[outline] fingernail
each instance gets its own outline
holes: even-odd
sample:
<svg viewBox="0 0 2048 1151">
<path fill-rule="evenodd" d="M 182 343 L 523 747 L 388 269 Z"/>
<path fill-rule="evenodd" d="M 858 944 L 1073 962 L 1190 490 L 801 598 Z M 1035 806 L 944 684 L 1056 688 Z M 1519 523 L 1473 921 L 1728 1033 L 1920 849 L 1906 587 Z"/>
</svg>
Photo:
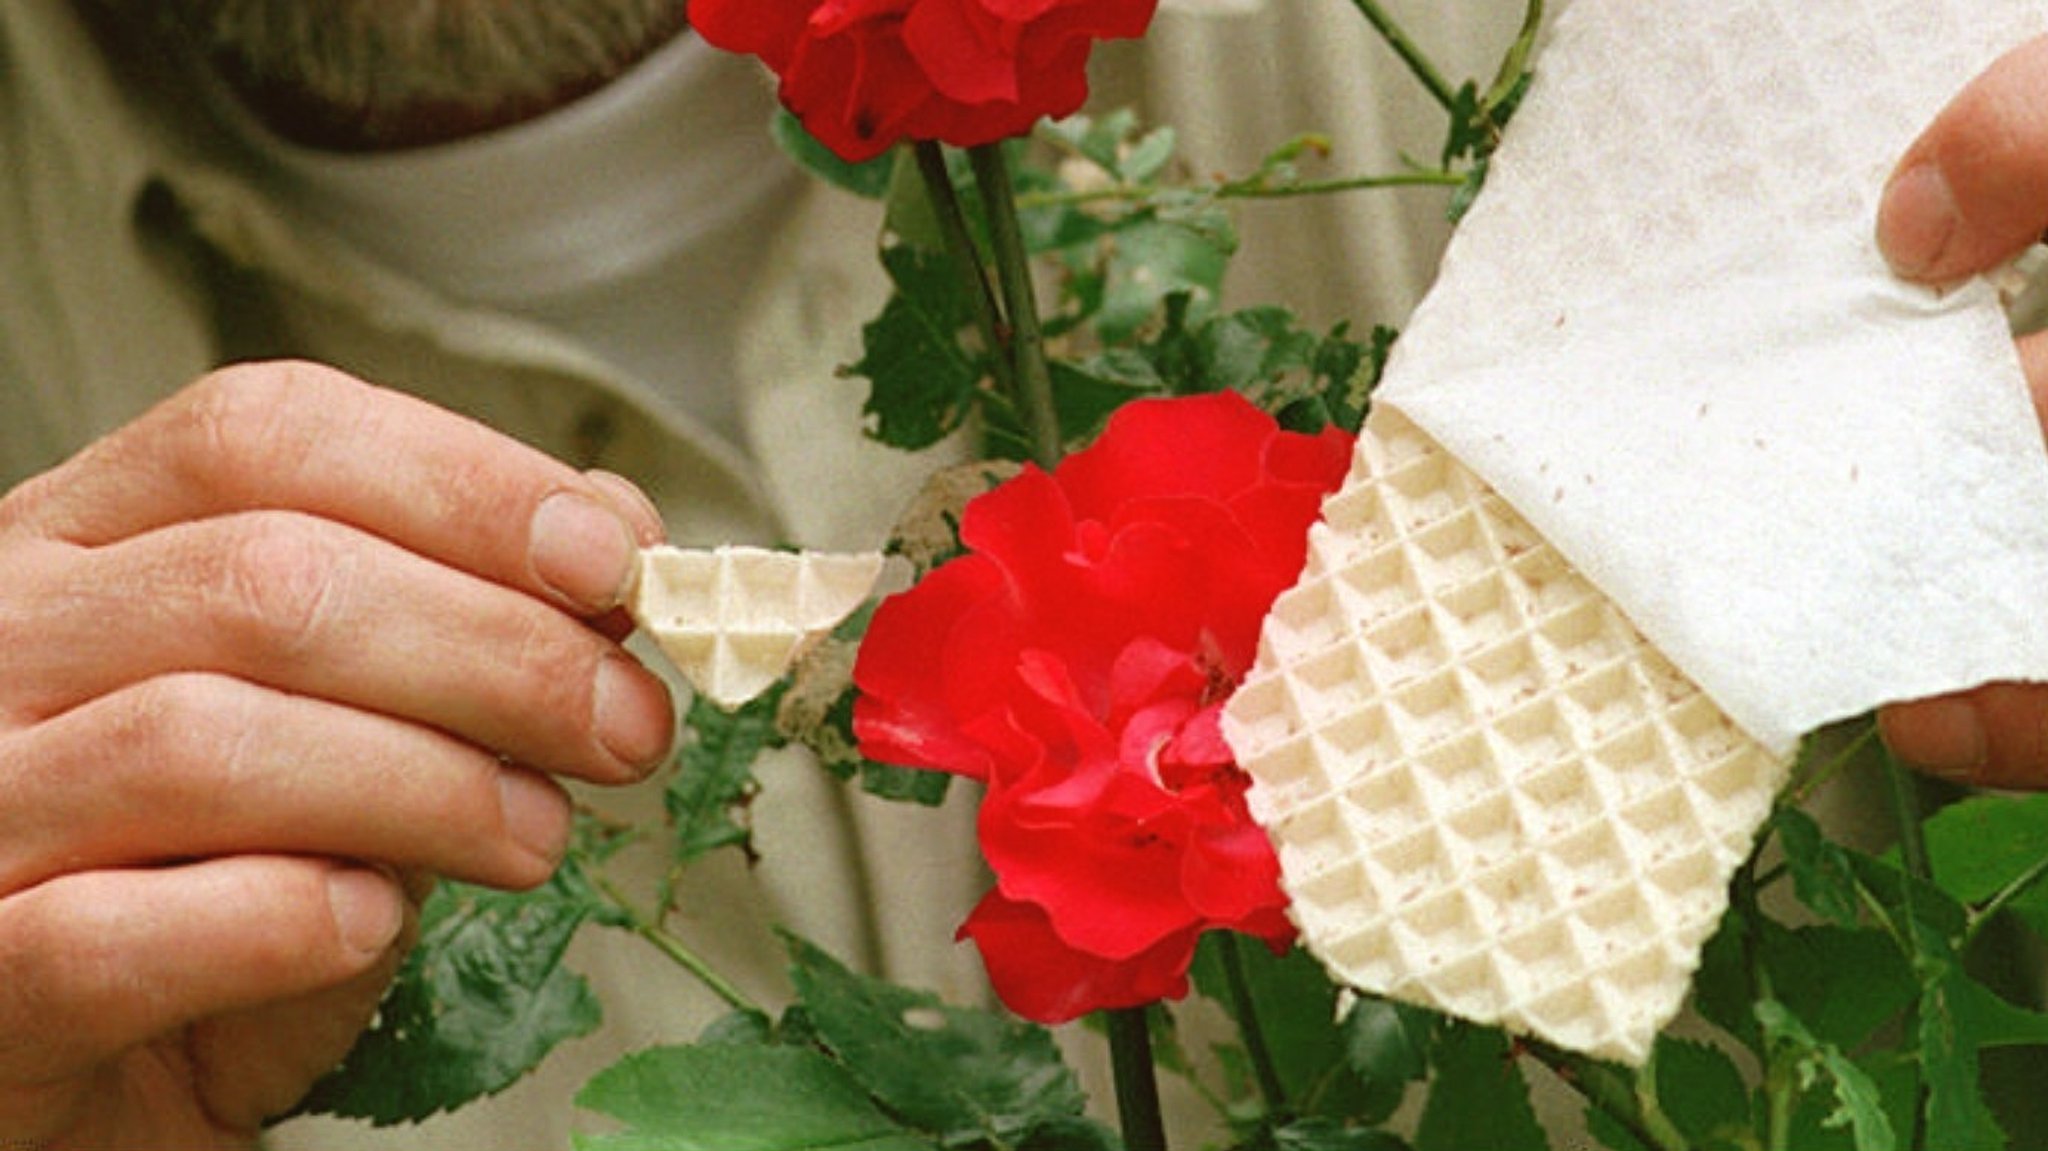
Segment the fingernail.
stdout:
<svg viewBox="0 0 2048 1151">
<path fill-rule="evenodd" d="M 570 825 L 570 806 L 566 795 L 545 777 L 522 769 L 509 768 L 500 772 L 499 779 L 502 819 L 507 834 L 524 849 L 552 865 L 559 862 L 566 851 Z"/>
<path fill-rule="evenodd" d="M 590 496 L 565 490 L 547 497 L 535 512 L 529 531 L 530 562 L 537 580 L 571 605 L 595 613 L 616 606 L 629 579 L 637 549 L 629 527 L 619 514 Z"/>
<path fill-rule="evenodd" d="M 600 469 L 592 469 L 585 472 L 585 477 L 601 490 L 632 528 L 636 541 L 643 547 L 663 542 L 666 537 L 665 525 L 655 504 L 638 485 L 614 473 Z"/>
<path fill-rule="evenodd" d="M 1895 753 L 1923 772 L 1952 779 L 1971 779 L 1983 769 L 1988 759 L 1987 735 L 1977 708 L 1961 699 L 1933 699 L 1912 704 L 1909 711 L 1886 725 L 1886 733 Z M 1903 740 L 1892 737 L 1903 720 L 1909 738 Z"/>
<path fill-rule="evenodd" d="M 668 693 L 657 677 L 626 657 L 614 655 L 602 659 L 597 676 L 595 703 L 595 725 L 602 746 L 638 776 L 648 773 L 666 757 L 674 732 L 673 706 Z"/>
<path fill-rule="evenodd" d="M 349 948 L 362 955 L 381 954 L 392 944 L 402 930 L 404 911 L 401 895 L 391 881 L 380 873 L 356 867 L 337 867 L 328 874 L 327 881 L 330 909 L 340 938 Z"/>
<path fill-rule="evenodd" d="M 1879 214 L 1879 232 L 1886 257 L 1895 271 L 1910 278 L 1923 279 L 1940 274 L 1940 264 L 1960 226 L 1960 216 L 1952 189 L 1937 163 L 1928 159 L 1908 168 L 1894 178 L 1885 191 Z"/>
</svg>

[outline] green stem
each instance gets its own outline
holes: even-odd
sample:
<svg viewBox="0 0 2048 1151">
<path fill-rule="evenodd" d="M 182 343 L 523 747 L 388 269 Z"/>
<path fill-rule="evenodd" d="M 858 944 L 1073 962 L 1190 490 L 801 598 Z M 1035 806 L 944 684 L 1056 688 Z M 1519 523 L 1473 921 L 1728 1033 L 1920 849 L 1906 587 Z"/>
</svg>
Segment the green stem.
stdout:
<svg viewBox="0 0 2048 1151">
<path fill-rule="evenodd" d="M 1263 183 L 1251 178 L 1194 188 L 1218 200 L 1280 200 L 1365 190 L 1417 187 L 1460 187 L 1468 180 L 1467 174 L 1435 169 L 1424 169 L 1410 172 L 1353 176 L 1278 184 Z M 1027 192 L 1017 196 L 1018 207 L 1026 209 L 1081 206 L 1100 203 L 1141 203 L 1159 194 L 1161 188 L 1139 184 L 1117 184 L 1107 187 L 1057 192 Z"/>
<path fill-rule="evenodd" d="M 1147 1007 L 1113 1009 L 1107 1012 L 1107 1023 L 1119 1117 L 1126 1151 L 1166 1151 L 1167 1146 L 1152 1055 Z"/>
<path fill-rule="evenodd" d="M 1824 786 L 1852 762 L 1878 738 L 1878 727 L 1872 719 L 1831 758 L 1813 768 L 1793 784 L 1789 792 L 1789 803 L 1793 806 L 1803 806 Z"/>
<path fill-rule="evenodd" d="M 1916 777 L 1886 749 L 1884 768 L 1889 784 L 1898 828 L 1901 861 L 1910 878 L 1925 881 L 1931 878 L 1931 867 L 1922 821 Z M 1908 958 L 1918 966 L 1919 957 L 1926 952 L 1918 935 L 1925 929 L 1915 907 L 1915 895 L 1912 883 L 1908 882 L 1901 888 L 1904 942 Z M 1915 1100 L 1912 1129 L 1907 1145 L 1915 1149 L 1923 1146 L 1930 1089 L 1923 1075 Z M 1920 1034 L 1920 1006 L 1916 1004 L 1907 1016 L 1905 1027 L 1907 1035 Z"/>
<path fill-rule="evenodd" d="M 1766 1081 L 1766 1151 L 1791 1151 L 1790 1130 L 1795 1105 L 1796 1069 L 1793 1064 L 1774 1051 L 1767 1064 Z"/>
<path fill-rule="evenodd" d="M 1525 1038 L 1521 1046 L 1585 1098 L 1593 1106 L 1630 1132 L 1641 1145 L 1654 1151 L 1688 1151 L 1690 1143 L 1655 1103 L 1645 1098 L 1635 1075 L 1614 1066 Z"/>
<path fill-rule="evenodd" d="M 1059 462 L 1063 447 L 1028 256 L 1023 241 L 1012 180 L 1001 142 L 969 149 L 969 157 L 984 204 L 997 278 L 1009 327 L 1008 353 L 1014 373 L 1016 401 L 1035 463 L 1049 470 Z"/>
<path fill-rule="evenodd" d="M 1355 5 L 1429 93 L 1447 111 L 1456 113 L 1456 91 L 1394 20 L 1376 0 L 1353 0 Z"/>
<path fill-rule="evenodd" d="M 1924 880 L 1931 877 L 1931 867 L 1923 829 L 1915 776 L 1886 751 L 1885 770 L 1889 784 L 1898 828 L 1901 859 L 1906 871 L 1915 878 Z"/>
<path fill-rule="evenodd" d="M 590 876 L 594 885 L 627 920 L 629 929 L 687 972 L 734 1010 L 762 1013 L 763 1009 L 736 986 L 722 976 L 683 942 L 668 932 L 647 915 L 608 878 L 598 873 Z"/>
<path fill-rule="evenodd" d="M 1791 1123 L 1796 1100 L 1796 1062 L 1788 1057 L 1788 1045 L 1760 1034 L 1758 1055 L 1763 1065 L 1765 1151 L 1788 1151 Z M 1745 964 L 1749 975 L 1753 1001 L 1761 1002 L 1775 998 L 1774 985 L 1759 948 L 1759 926 L 1762 922 L 1756 859 L 1754 854 L 1738 871 L 1731 885 L 1731 903 L 1743 923 L 1742 942 Z"/>
<path fill-rule="evenodd" d="M 939 229 L 943 246 L 960 279 L 963 293 L 972 311 L 977 330 L 989 354 L 997 387 L 1007 394 L 1015 391 L 1012 365 L 1006 353 L 1007 330 L 953 184 L 941 146 L 933 141 L 918 141 L 913 144 L 913 154 Z"/>
<path fill-rule="evenodd" d="M 2014 901 L 2048 876 L 2048 857 L 2043 857 L 1997 892 L 1986 902 L 1972 912 L 1964 933 L 1959 950 L 1970 946 L 1985 926 Z"/>
<path fill-rule="evenodd" d="M 1492 85 L 1484 98 L 1482 106 L 1490 119 L 1494 119 L 1494 113 L 1514 90 L 1526 72 L 1544 18 L 1545 0 L 1529 0 L 1525 13 L 1523 24 L 1500 65 Z"/>
<path fill-rule="evenodd" d="M 1291 1106 L 1261 1025 L 1243 960 L 1240 939 L 1235 933 L 1223 932 L 1217 936 L 1218 948 L 1232 1009 L 1259 1088 L 1269 1114 L 1283 1119 L 1291 1115 Z"/>
</svg>

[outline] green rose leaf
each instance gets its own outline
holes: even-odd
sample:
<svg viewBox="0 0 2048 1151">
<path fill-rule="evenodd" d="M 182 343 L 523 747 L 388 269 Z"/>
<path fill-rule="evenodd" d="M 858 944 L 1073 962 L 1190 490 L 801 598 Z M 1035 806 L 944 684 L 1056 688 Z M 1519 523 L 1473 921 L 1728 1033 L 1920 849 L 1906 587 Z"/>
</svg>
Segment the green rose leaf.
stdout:
<svg viewBox="0 0 2048 1151">
<path fill-rule="evenodd" d="M 880 200 L 889 190 L 898 150 L 893 149 L 874 159 L 859 163 L 849 163 L 819 142 L 794 115 L 783 109 L 778 109 L 771 123 L 771 134 L 782 150 L 810 172 L 831 184 L 866 199 Z"/>
<path fill-rule="evenodd" d="M 1498 1030 L 1454 1023 L 1441 1029 L 1433 1060 L 1436 1071 L 1416 1132 L 1415 1151 L 1470 1151 L 1475 1148 L 1513 1148 L 1517 1151 L 1541 1151 L 1551 1144 L 1535 1116 L 1526 1079 L 1518 1062 L 1512 1056 L 1506 1035 Z"/>
<path fill-rule="evenodd" d="M 568 864 L 548 884 L 530 893 L 504 893 L 444 882 L 424 906 L 421 938 L 387 995 L 376 1023 L 364 1034 L 341 1067 L 315 1085 L 299 1110 L 368 1120 L 377 1125 L 418 1121 L 500 1091 L 534 1068 L 559 1042 L 593 1032 L 601 1020 L 601 1007 L 585 981 L 561 965 L 569 943 L 584 922 L 608 916 L 574 864 Z"/>
<path fill-rule="evenodd" d="M 1920 1055 L 1926 1094 L 1925 1109 L 1926 1146 L 1933 1147 L 2005 1147 L 2006 1138 L 1982 1095 L 1978 1037 L 1972 1030 L 1968 1003 L 1971 994 L 1964 989 L 1971 981 L 1952 966 L 1924 994 L 1918 1015 Z"/>
<path fill-rule="evenodd" d="M 1349 1125 L 1329 1117 L 1311 1117 L 1282 1126 L 1270 1131 L 1270 1143 L 1253 1145 L 1263 1147 L 1269 1146 L 1274 1151 L 1407 1151 L 1407 1145 L 1392 1133 L 1375 1128 Z"/>
<path fill-rule="evenodd" d="M 1070 1124 L 1082 1117 L 1085 1101 L 1077 1080 L 1062 1061 L 1049 1031 L 996 1013 L 949 1006 L 928 993 L 902 988 L 854 973 L 815 946 L 791 937 L 792 974 L 809 1026 L 855 1080 L 902 1121 L 953 1146 L 987 1138 L 1014 1146 L 1048 1124 Z"/>
<path fill-rule="evenodd" d="M 933 1144 L 916 1136 L 879 1110 L 847 1071 L 818 1051 L 799 1047 L 718 1045 L 705 1047 L 662 1047 L 632 1055 L 593 1078 L 576 1097 L 578 1106 L 619 1120 L 627 1129 L 618 1133 L 575 1136 L 577 1151 L 805 1151 L 828 1148 L 838 1151 L 932 1151 Z"/>
<path fill-rule="evenodd" d="M 2048 793 L 2023 797 L 1981 796 L 1962 800 L 1939 811 L 1925 821 L 1924 830 L 1934 880 L 1950 896 L 1967 903 L 1981 903 L 2001 894 L 2008 886 L 2019 884 L 2008 907 L 2035 932 L 2048 937 L 2048 890 L 2039 883 L 2043 861 L 2048 859 Z"/>
<path fill-rule="evenodd" d="M 1853 866 L 1846 850 L 1827 839 L 1814 819 L 1804 811 L 1783 805 L 1774 811 L 1771 822 L 1780 839 L 1799 900 L 1826 921 L 1842 926 L 1855 926 L 1859 917 L 1859 900 Z"/>
<path fill-rule="evenodd" d="M 1676 1128 L 1687 1137 L 1694 1148 L 1733 1151 L 1744 1146 L 1751 1133 L 1750 1091 L 1740 1071 L 1726 1053 L 1713 1045 L 1664 1038 L 1657 1045 L 1654 1065 L 1657 1103 Z"/>
<path fill-rule="evenodd" d="M 984 372 L 980 361 L 967 353 L 960 334 L 973 323 L 969 304 L 963 297 L 957 271 L 943 255 L 903 245 L 885 248 L 880 257 L 896 288 L 880 316 L 864 327 L 864 357 L 848 370 L 871 381 L 872 387 L 864 412 L 870 420 L 870 434 L 885 444 L 910 451 L 929 447 L 960 426 L 972 412 Z"/>
<path fill-rule="evenodd" d="M 1201 308 L 1212 308 L 1219 297 L 1233 239 L 1226 215 L 1212 205 L 1200 208 L 1188 207 L 1181 215 L 1138 216 L 1118 228 L 1106 267 L 1099 307 L 1094 316 L 1096 332 L 1105 344 L 1117 344 L 1133 339 L 1140 328 L 1154 320 L 1168 296 L 1186 292 Z"/>
<path fill-rule="evenodd" d="M 1196 990 L 1234 1013 L 1226 948 L 1234 952 L 1270 1059 L 1289 1103 L 1298 1111 L 1376 1123 L 1385 1119 L 1399 1103 L 1407 1078 L 1366 1079 L 1353 1061 L 1354 1023 L 1340 1020 L 1339 993 L 1320 964 L 1306 951 L 1296 947 L 1280 957 L 1253 940 L 1213 932 L 1203 938 L 1190 974 Z M 1356 1009 L 1372 1014 L 1383 1002 L 1362 1000 Z"/>
<path fill-rule="evenodd" d="M 1825 1082 L 1832 1093 L 1832 1104 L 1823 1123 L 1826 1128 L 1850 1130 L 1856 1151 L 1893 1151 L 1897 1146 L 1896 1132 L 1885 1109 L 1883 1095 L 1874 1079 L 1834 1044 L 1821 1041 L 1783 1004 L 1775 1000 L 1763 1000 L 1756 1004 L 1756 1015 L 1768 1043 L 1790 1045 L 1796 1057 L 1802 1087 L 1813 1089 Z"/>
<path fill-rule="evenodd" d="M 1970 1037 L 1979 1049 L 2016 1046 L 2048 1046 L 2048 1014 L 2012 1004 L 1994 991 L 1973 979 L 1960 979 L 1949 994 L 1948 1006 L 1959 1027 Z"/>
<path fill-rule="evenodd" d="M 1768 973 L 1777 998 L 1814 1036 L 1850 1051 L 1859 1047 L 1880 1027 L 1910 1007 L 1920 992 L 1912 967 L 1891 935 L 1877 928 L 1851 929 L 1822 925 L 1792 929 L 1768 921 L 1759 926 L 1756 944 L 1761 964 Z M 1856 987 L 1857 995 L 1843 995 L 1843 987 Z"/>
<path fill-rule="evenodd" d="M 1349 1063 L 1367 1082 L 1405 1084 L 1427 1076 L 1429 1041 L 1436 1018 L 1424 1009 L 1376 997 L 1360 996 L 1346 1014 L 1342 1023 Z"/>
<path fill-rule="evenodd" d="M 777 709 L 787 685 L 779 685 L 735 711 L 727 712 L 701 696 L 693 700 L 684 723 L 690 735 L 679 756 L 678 768 L 664 795 L 665 808 L 673 827 L 672 842 L 675 862 L 683 864 L 723 847 L 735 846 L 750 850 L 750 833 L 740 817 L 759 787 L 751 769 L 762 753 L 785 745 L 776 721 Z"/>
</svg>

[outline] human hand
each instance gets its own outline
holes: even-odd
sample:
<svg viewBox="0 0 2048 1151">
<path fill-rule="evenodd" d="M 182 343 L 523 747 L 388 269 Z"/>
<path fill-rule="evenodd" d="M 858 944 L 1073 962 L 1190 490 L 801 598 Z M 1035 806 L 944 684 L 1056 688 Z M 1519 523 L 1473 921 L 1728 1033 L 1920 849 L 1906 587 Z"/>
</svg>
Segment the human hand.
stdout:
<svg viewBox="0 0 2048 1151">
<path fill-rule="evenodd" d="M 2004 56 L 1960 93 L 1902 158 L 1883 199 L 1878 218 L 1878 242 L 1896 271 L 1910 279 L 1940 286 L 1995 268 L 2018 256 L 2048 230 L 2048 39 L 2042 37 Z M 1970 692 L 1883 708 L 1879 722 L 1888 745 L 1904 761 L 1956 781 L 1996 787 L 2048 788 L 2048 685 L 1996 684 Z M 2022 337 L 2018 347 L 2038 411 L 2048 412 L 2048 334 Z"/>
<path fill-rule="evenodd" d="M 402 951 L 421 874 L 517 889 L 544 881 L 565 849 L 571 810 L 552 773 L 613 784 L 639 779 L 666 753 L 674 728 L 667 689 L 619 648 L 619 602 L 635 546 L 661 537 L 654 509 L 623 479 L 581 473 L 456 416 L 315 366 L 271 363 L 216 372 L 0 503 L 0 1147 L 241 1147 L 341 1058 L 370 1017 Z"/>
</svg>

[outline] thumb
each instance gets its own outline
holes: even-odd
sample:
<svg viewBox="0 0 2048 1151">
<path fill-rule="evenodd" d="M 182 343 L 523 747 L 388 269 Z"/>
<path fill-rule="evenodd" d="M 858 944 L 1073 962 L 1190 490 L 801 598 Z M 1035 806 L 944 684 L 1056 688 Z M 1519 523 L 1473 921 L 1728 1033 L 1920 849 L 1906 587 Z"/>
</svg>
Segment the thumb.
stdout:
<svg viewBox="0 0 2048 1151">
<path fill-rule="evenodd" d="M 63 876 L 0 901 L 0 1089 L 0 1113 L 17 1101 L 29 1111 L 0 1115 L 0 1130 L 38 1124 L 53 1136 L 78 1118 L 96 1071 L 124 1053 L 202 1021 L 228 1017 L 351 984 L 387 964 L 407 921 L 404 893 L 383 872 L 296 857 L 238 856 L 151 870 L 89 872 Z"/>
<path fill-rule="evenodd" d="M 372 967 L 341 984 L 204 1021 L 193 1029 L 185 1047 L 191 1060 L 194 1085 L 208 1113 L 229 1126 L 253 1129 L 298 1105 L 315 1082 L 339 1065 L 371 1024 L 407 952 L 417 940 L 420 908 L 432 886 L 431 878 L 415 872 L 406 876 L 405 929 Z"/>
<path fill-rule="evenodd" d="M 1887 187 L 1878 213 L 1877 242 L 1896 272 L 1907 278 L 1934 284 L 1950 283 L 1996 267 L 2016 257 L 2048 229 L 2048 38 L 2042 36 L 2010 52 L 1970 83 L 1942 112 L 1902 158 Z"/>
</svg>

